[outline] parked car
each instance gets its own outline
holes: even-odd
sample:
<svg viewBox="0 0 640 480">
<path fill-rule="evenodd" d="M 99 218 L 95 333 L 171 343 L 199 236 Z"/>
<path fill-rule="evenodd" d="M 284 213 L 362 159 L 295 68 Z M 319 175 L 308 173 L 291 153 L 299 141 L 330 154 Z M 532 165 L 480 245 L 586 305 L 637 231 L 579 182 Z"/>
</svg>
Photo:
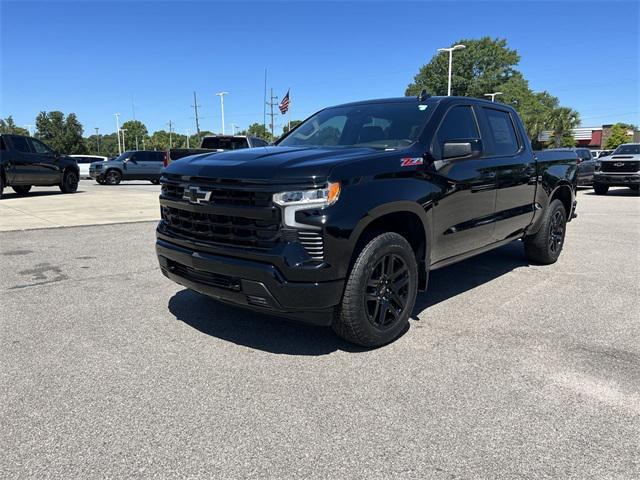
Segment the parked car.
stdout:
<svg viewBox="0 0 640 480">
<path fill-rule="evenodd" d="M 638 192 L 640 187 L 640 143 L 630 143 L 621 145 L 609 156 L 600 158 L 598 167 L 595 172 L 593 185 L 595 193 L 599 195 L 606 195 L 610 186 L 624 186 L 628 187 L 634 191 Z"/>
<path fill-rule="evenodd" d="M 577 162 L 578 166 L 578 186 L 591 186 L 593 183 L 594 173 L 598 162 L 596 158 L 592 155 L 592 151 L 587 148 L 562 148 L 560 149 L 548 149 L 551 150 L 569 150 L 575 152 L 578 158 Z"/>
<path fill-rule="evenodd" d="M 166 166 L 174 161 L 188 156 L 216 152 L 220 152 L 224 151 L 267 146 L 267 142 L 259 138 L 250 136 L 237 135 L 231 136 L 216 135 L 212 136 L 207 136 L 202 139 L 200 148 L 187 149 L 183 148 L 169 149 L 166 159 Z"/>
<path fill-rule="evenodd" d="M 148 180 L 155 184 L 159 184 L 160 172 L 164 166 L 166 152 L 137 150 L 135 151 L 127 151 L 123 153 L 115 159 L 103 162 L 95 162 L 90 165 L 89 170 L 90 177 L 94 179 L 100 184 L 116 185 L 125 180 Z"/>
<path fill-rule="evenodd" d="M 101 161 L 99 162 L 107 161 L 107 157 L 94 155 L 68 155 L 75 159 L 79 166 L 80 178 L 85 179 L 91 178 L 89 172 L 89 168 L 91 163 Z"/>
<path fill-rule="evenodd" d="M 77 190 L 79 178 L 79 169 L 76 161 L 72 158 L 57 152 L 38 139 L 32 137 L 8 134 L 0 134 L 0 198 L 5 186 L 10 186 L 19 195 L 26 195 L 33 186 L 50 186 L 57 185 L 63 193 L 73 193 Z"/>
<path fill-rule="evenodd" d="M 528 260 L 547 265 L 556 262 L 563 248 L 567 222 L 574 216 L 576 205 L 576 154 L 572 151 L 533 152 L 517 111 L 505 105 L 468 97 L 429 97 L 424 91 L 420 96 L 358 102 L 321 110 L 269 147 L 189 157 L 166 167 L 161 180 L 161 220 L 157 227 L 156 251 L 163 274 L 181 285 L 223 301 L 267 313 L 281 315 L 320 325 L 331 325 L 340 336 L 362 346 L 378 346 L 392 341 L 405 330 L 419 291 L 427 288 L 429 272 L 517 240 L 523 240 Z"/>
</svg>

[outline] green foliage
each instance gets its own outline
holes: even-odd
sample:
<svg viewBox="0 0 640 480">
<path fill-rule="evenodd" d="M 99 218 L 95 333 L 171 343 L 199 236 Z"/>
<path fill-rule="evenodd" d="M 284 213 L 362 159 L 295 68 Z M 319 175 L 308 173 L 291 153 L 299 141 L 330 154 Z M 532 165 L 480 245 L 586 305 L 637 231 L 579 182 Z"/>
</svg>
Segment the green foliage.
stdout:
<svg viewBox="0 0 640 480">
<path fill-rule="evenodd" d="M 0 119 L 0 133 L 29 136 L 29 132 L 27 129 L 17 126 L 14 121 L 11 115 L 4 119 Z"/>
<path fill-rule="evenodd" d="M 125 138 L 125 150 L 142 149 L 143 144 L 146 144 L 149 135 L 146 127 L 143 123 L 137 120 L 130 120 L 122 123 L 121 129 L 125 131 L 124 140 Z"/>
<path fill-rule="evenodd" d="M 517 52 L 508 48 L 506 40 L 497 38 L 484 37 L 478 40 L 464 39 L 457 41 L 451 45 L 462 44 L 467 48 L 453 52 L 452 85 L 452 95 L 482 97 L 486 93 L 494 92 L 514 75 L 516 66 L 520 58 Z M 423 88 L 433 95 L 447 95 L 449 56 L 448 52 L 437 52 L 428 63 L 420 68 L 419 72 L 415 75 L 413 83 L 409 84 L 406 90 L 405 95 L 418 95 Z"/>
<path fill-rule="evenodd" d="M 118 155 L 118 140 L 115 132 L 107 135 L 92 135 L 84 140 L 87 148 L 87 154 L 100 155 L 111 157 Z"/>
<path fill-rule="evenodd" d="M 56 111 L 47 112 L 43 111 L 36 118 L 36 137 L 42 140 L 58 152 L 66 154 L 81 154 L 86 153 L 86 148 L 83 137 L 83 128 L 73 112 L 66 116 L 62 112 Z"/>
<path fill-rule="evenodd" d="M 302 123 L 302 120 L 291 120 L 290 124 L 290 128 L 293 129 Z M 289 125 L 288 123 L 284 125 L 283 130 L 283 134 L 288 132 L 289 130 Z"/>
<path fill-rule="evenodd" d="M 579 113 L 576 111 L 567 107 L 558 107 L 551 110 L 548 119 L 548 125 L 552 133 L 550 144 L 555 147 L 572 147 L 576 146 L 576 142 L 572 135 L 571 130 L 579 125 L 580 121 Z"/>
<path fill-rule="evenodd" d="M 147 150 L 167 150 L 171 148 L 186 148 L 186 135 L 181 135 L 174 132 L 170 133 L 164 130 L 160 130 L 153 133 L 145 145 Z M 199 143 L 194 145 L 190 143 L 190 147 L 195 148 L 199 147 Z"/>
<path fill-rule="evenodd" d="M 621 123 L 617 123 L 612 127 L 610 136 L 607 139 L 605 147 L 607 149 L 614 149 L 622 144 L 631 142 L 632 136 L 627 133 L 630 129 L 633 129 L 633 126 Z"/>
<path fill-rule="evenodd" d="M 239 133 L 241 135 L 254 136 L 262 139 L 268 142 L 272 142 L 273 138 L 271 134 L 263 124 L 253 123 L 245 130 Z"/>
</svg>

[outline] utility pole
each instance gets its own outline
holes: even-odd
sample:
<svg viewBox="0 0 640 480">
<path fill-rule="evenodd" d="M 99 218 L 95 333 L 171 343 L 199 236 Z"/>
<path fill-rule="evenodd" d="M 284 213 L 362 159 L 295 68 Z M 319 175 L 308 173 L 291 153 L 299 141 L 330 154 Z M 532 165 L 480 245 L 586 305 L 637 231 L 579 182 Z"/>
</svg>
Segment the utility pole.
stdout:
<svg viewBox="0 0 640 480">
<path fill-rule="evenodd" d="M 192 106 L 194 109 L 196 131 L 199 138 L 200 135 L 200 130 L 199 123 L 198 108 L 201 106 L 197 104 L 197 100 L 196 93 L 195 90 L 193 93 L 194 103 Z"/>
<path fill-rule="evenodd" d="M 449 48 L 439 48 L 437 52 L 443 52 L 445 51 L 449 53 L 449 59 L 448 80 L 448 96 L 451 96 L 452 72 L 452 57 L 453 51 L 466 48 L 466 45 L 459 44 Z"/>
<path fill-rule="evenodd" d="M 29 133 L 29 136 L 33 136 L 32 130 L 34 126 L 35 125 L 24 125 L 25 129 L 26 127 Z"/>
<path fill-rule="evenodd" d="M 95 127 L 96 137 L 97 154 L 99 155 L 100 154 L 100 150 L 99 133 L 99 127 Z"/>
<path fill-rule="evenodd" d="M 268 104 L 270 108 L 270 114 L 269 114 L 271 119 L 270 124 L 270 128 L 272 137 L 274 137 L 274 119 L 275 113 L 274 115 L 273 107 L 279 103 L 277 103 L 278 97 L 273 95 L 273 88 L 271 88 L 270 93 L 270 101 L 266 103 Z"/>
<path fill-rule="evenodd" d="M 221 113 L 222 131 L 222 135 L 226 134 L 225 133 L 225 128 L 224 107 L 224 95 L 226 95 L 230 92 L 222 91 L 215 94 L 220 97 L 221 107 Z"/>
<path fill-rule="evenodd" d="M 171 150 L 172 146 L 172 133 L 173 123 L 170 119 L 168 123 L 169 131 L 169 147 Z"/>
<path fill-rule="evenodd" d="M 265 68 L 264 79 L 264 85 L 263 106 L 263 128 L 266 132 L 266 110 L 267 102 L 266 98 L 267 94 L 267 68 Z"/>
<path fill-rule="evenodd" d="M 118 150 L 120 156 L 122 154 L 122 150 L 120 140 L 120 130 L 119 121 L 120 113 L 115 113 L 113 114 L 116 118 L 116 130 L 118 142 Z"/>
<path fill-rule="evenodd" d="M 236 133 L 236 129 L 238 128 L 238 125 L 234 123 L 231 124 L 232 130 L 232 135 L 236 136 L 235 135 Z"/>
<path fill-rule="evenodd" d="M 187 127 L 186 132 L 186 139 L 187 144 L 186 146 L 188 150 L 190 148 L 189 139 L 190 135 L 190 131 Z"/>
</svg>

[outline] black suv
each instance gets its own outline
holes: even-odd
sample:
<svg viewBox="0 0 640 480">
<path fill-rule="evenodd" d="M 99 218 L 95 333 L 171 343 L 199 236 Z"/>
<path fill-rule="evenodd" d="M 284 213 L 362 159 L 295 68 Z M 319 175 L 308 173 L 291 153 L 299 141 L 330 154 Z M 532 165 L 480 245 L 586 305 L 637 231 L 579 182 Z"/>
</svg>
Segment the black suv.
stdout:
<svg viewBox="0 0 640 480">
<path fill-rule="evenodd" d="M 419 96 L 353 103 L 321 110 L 279 140 L 275 146 L 189 157 L 168 166 L 163 173 L 160 199 L 162 220 L 158 223 L 156 249 L 163 274 L 189 288 L 225 302 L 322 325 L 331 325 L 339 335 L 362 346 L 376 346 L 392 341 L 406 328 L 419 290 L 426 289 L 430 271 L 522 238 L 528 259 L 541 264 L 555 263 L 562 250 L 567 222 L 574 216 L 577 155 L 572 151 L 533 152 L 517 112 L 504 105 L 467 97 L 429 97 L 424 93 Z"/>
<path fill-rule="evenodd" d="M 1 134 L 0 139 L 0 198 L 5 186 L 11 186 L 17 194 L 23 195 L 29 192 L 32 186 L 52 186 L 57 185 L 63 193 L 73 193 L 77 190 L 79 179 L 79 169 L 76 161 L 72 158 L 57 152 L 39 140 L 32 137 L 8 134 Z"/>
</svg>

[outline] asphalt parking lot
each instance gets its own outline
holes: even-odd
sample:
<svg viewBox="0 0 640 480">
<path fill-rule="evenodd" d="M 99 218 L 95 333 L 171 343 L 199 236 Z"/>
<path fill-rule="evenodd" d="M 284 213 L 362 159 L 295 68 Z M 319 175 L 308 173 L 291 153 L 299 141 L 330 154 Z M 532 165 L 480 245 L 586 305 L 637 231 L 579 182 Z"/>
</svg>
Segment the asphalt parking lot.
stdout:
<svg viewBox="0 0 640 480">
<path fill-rule="evenodd" d="M 325 329 L 302 326 L 226 306 L 177 286 L 159 274 L 154 253 L 154 222 L 115 218 L 106 226 L 85 218 L 87 226 L 26 230 L 7 221 L 6 209 L 35 213 L 33 203 L 90 199 L 91 193 L 0 200 L 5 231 L 0 233 L 1 357 L 1 477 L 6 478 L 323 478 L 481 479 L 494 478 L 632 479 L 640 477 L 640 249 L 640 199 L 628 189 L 612 189 L 605 198 L 583 189 L 579 194 L 578 218 L 569 225 L 565 249 L 557 265 L 528 265 L 518 242 L 433 273 L 429 292 L 420 295 L 409 330 L 393 344 L 376 350 L 356 349 Z M 108 189 L 115 188 L 137 198 L 145 213 L 157 216 L 157 186 L 100 187 L 82 183 L 81 188 L 120 202 Z M 60 203 L 51 215 L 38 215 L 55 226 L 65 226 Z"/>
</svg>

